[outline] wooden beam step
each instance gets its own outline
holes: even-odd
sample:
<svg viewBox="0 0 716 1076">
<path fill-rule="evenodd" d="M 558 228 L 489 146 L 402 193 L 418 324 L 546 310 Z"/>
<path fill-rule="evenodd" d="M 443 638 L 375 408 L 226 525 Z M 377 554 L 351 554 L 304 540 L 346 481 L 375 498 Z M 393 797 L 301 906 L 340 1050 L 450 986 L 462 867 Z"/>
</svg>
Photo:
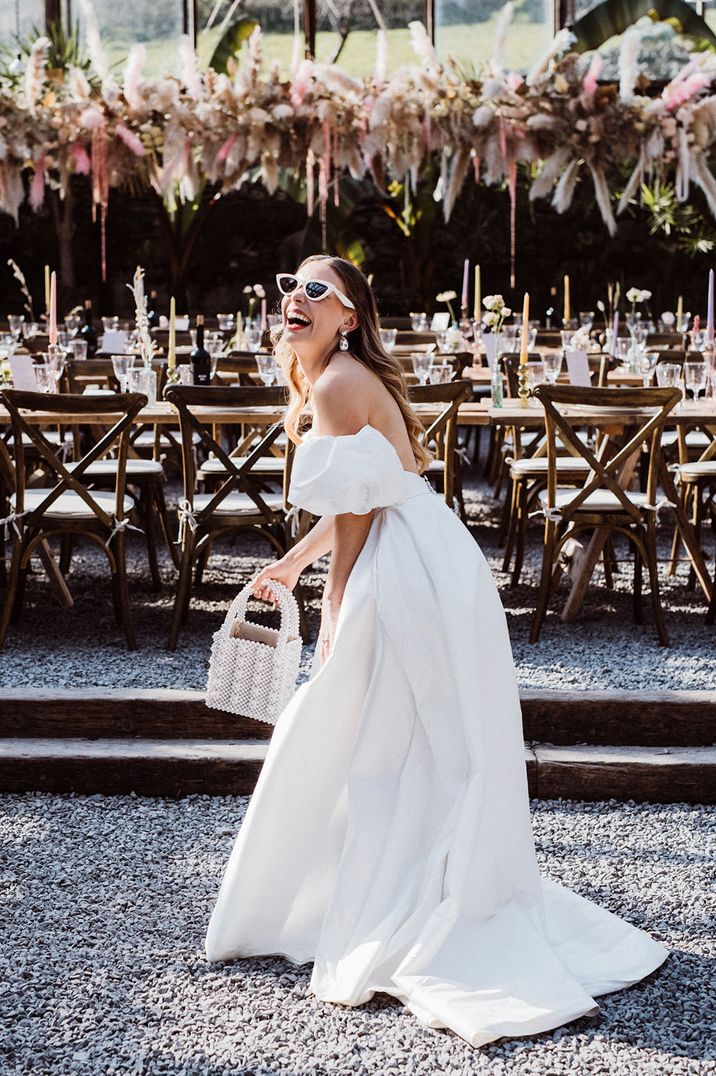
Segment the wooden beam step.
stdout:
<svg viewBox="0 0 716 1076">
<path fill-rule="evenodd" d="M 206 739 L 270 739 L 272 725 L 206 708 L 202 691 L 162 689 L 4 689 L 0 701 L 0 736 L 90 737 Z M 658 692 L 523 690 L 521 697 L 525 740 L 564 745 L 591 743 L 640 746 L 710 746 L 716 744 L 716 692 L 696 691 Z"/>
<path fill-rule="evenodd" d="M 532 748 L 536 759 L 536 796 L 541 799 L 563 798 L 590 801 L 608 799 L 661 803 L 682 802 L 704 804 L 716 804 L 716 747 L 664 748 L 641 746 L 593 746 L 589 745 L 561 746 L 533 744 Z"/>
<path fill-rule="evenodd" d="M 269 745 L 265 741 L 247 740 L 105 739 L 0 737 L 0 792 L 38 791 L 142 795 L 177 797 L 196 793 L 212 795 L 249 794 L 253 789 Z M 608 799 L 665 802 L 716 803 L 716 748 L 683 748 L 564 746 L 533 744 L 524 749 L 530 795 L 541 799 L 565 798 L 591 801 Z"/>
</svg>

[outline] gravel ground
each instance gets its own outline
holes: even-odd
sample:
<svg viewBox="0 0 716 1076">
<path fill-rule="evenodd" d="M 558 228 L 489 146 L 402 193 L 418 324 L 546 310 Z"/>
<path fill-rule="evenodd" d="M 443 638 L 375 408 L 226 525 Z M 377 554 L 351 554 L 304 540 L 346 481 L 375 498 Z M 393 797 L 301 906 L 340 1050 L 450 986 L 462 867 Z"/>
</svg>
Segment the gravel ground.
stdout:
<svg viewBox="0 0 716 1076">
<path fill-rule="evenodd" d="M 716 1072 L 716 1026 L 713 864 L 716 853 L 716 808 L 544 802 L 532 804 L 537 847 L 542 871 L 650 932 L 672 951 L 663 967 L 635 987 L 600 998 L 601 1012 L 544 1035 L 505 1041 L 475 1050 L 450 1033 L 422 1028 L 397 1002 L 383 994 L 357 1010 L 328 1005 L 306 994 L 310 967 L 297 968 L 277 958 L 209 965 L 203 954 L 204 932 L 247 799 L 196 796 L 176 801 L 150 798 L 34 794 L 0 796 L 0 896 L 4 942 L 0 951 L 0 1070 L 4 1076 L 71 1074 L 286 1074 L 495 1074 L 670 1076 Z"/>
<path fill-rule="evenodd" d="M 166 555 L 163 566 L 164 585 L 160 594 L 151 593 L 141 537 L 129 536 L 131 595 L 139 650 L 129 654 L 113 621 L 106 564 L 97 548 L 79 547 L 68 579 L 76 604 L 71 611 L 60 609 L 40 571 L 27 582 L 25 612 L 19 625 L 11 629 L 0 666 L 0 686 L 118 686 L 204 688 L 210 641 L 234 592 L 267 561 L 268 545 L 244 534 L 235 544 L 224 543 L 213 553 L 203 586 L 195 589 L 190 616 L 174 655 L 165 650 L 176 576 Z M 716 682 L 716 630 L 704 624 L 705 603 L 700 592 L 687 590 L 685 565 L 672 580 L 662 572 L 663 598 L 672 647 L 658 648 L 646 596 L 644 626 L 633 624 L 631 605 L 631 566 L 617 574 L 615 590 L 608 591 L 599 567 L 579 621 L 570 625 L 560 623 L 555 600 L 536 647 L 527 643 L 538 578 L 541 537 L 538 525 L 532 527 L 522 584 L 512 591 L 501 569 L 502 552 L 496 543 L 500 511 L 483 482 L 473 473 L 466 480 L 470 530 L 490 561 L 507 611 L 519 681 L 524 687 L 603 689 L 713 689 Z M 314 639 L 317 629 L 325 563 L 320 563 L 303 575 Z M 667 512 L 662 517 L 660 556 L 666 558 L 672 534 Z M 303 675 L 307 675 L 313 646 L 304 648 Z M 567 583 L 562 582 L 561 599 L 567 594 Z"/>
</svg>

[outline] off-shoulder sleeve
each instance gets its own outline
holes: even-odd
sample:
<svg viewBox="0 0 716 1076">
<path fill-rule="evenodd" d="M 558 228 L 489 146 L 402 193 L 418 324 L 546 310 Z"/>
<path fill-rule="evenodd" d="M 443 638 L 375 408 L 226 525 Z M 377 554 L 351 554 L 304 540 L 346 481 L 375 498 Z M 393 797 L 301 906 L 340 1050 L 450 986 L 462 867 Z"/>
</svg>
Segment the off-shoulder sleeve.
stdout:
<svg viewBox="0 0 716 1076">
<path fill-rule="evenodd" d="M 364 514 L 374 509 L 400 503 L 406 496 L 406 472 L 392 444 L 374 427 L 366 426 L 355 435 L 307 437 L 296 451 L 288 497 L 290 503 L 318 515 L 331 515 L 345 513 Z"/>
</svg>

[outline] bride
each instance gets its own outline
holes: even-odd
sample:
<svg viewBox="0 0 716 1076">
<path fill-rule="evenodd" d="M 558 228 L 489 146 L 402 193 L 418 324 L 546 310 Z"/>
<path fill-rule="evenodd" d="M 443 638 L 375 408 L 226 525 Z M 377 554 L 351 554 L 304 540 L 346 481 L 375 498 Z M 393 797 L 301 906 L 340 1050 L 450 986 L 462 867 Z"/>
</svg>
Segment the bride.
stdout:
<svg viewBox="0 0 716 1076">
<path fill-rule="evenodd" d="M 668 951 L 654 939 L 611 913 L 539 874 L 531 828 L 519 697 L 504 612 L 485 558 L 464 525 L 421 475 L 430 459 L 419 439 L 421 425 L 409 406 L 400 365 L 381 348 L 375 299 L 362 273 L 341 258 L 317 257 L 305 260 L 296 275 L 280 275 L 283 329 L 276 350 L 292 392 L 285 429 L 297 446 L 288 500 L 321 518 L 306 537 L 255 579 L 254 594 L 271 601 L 271 579 L 293 588 L 302 570 L 330 551 L 319 638 L 309 681 L 301 685 L 279 718 L 258 783 L 226 867 L 204 945 L 210 962 L 278 953 L 296 964 L 313 963 L 309 991 L 326 1002 L 358 1007 L 379 991 L 395 996 L 426 1026 L 451 1029 L 475 1047 L 503 1036 L 530 1036 L 599 1010 L 595 997 L 634 984 L 662 964 Z M 309 403 L 314 423 L 306 436 L 299 434 L 300 411 Z"/>
</svg>

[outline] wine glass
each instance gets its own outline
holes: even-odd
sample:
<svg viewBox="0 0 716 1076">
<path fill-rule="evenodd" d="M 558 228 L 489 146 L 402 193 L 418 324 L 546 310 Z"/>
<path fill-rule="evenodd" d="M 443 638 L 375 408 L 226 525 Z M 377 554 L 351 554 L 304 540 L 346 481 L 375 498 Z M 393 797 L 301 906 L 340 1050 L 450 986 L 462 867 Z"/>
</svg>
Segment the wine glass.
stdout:
<svg viewBox="0 0 716 1076">
<path fill-rule="evenodd" d="M 115 376 L 119 384 L 120 392 L 124 393 L 128 391 L 129 375 L 129 371 L 133 368 L 136 356 L 132 354 L 127 355 L 112 355 L 112 364 Z"/>
<path fill-rule="evenodd" d="M 24 315 L 12 315 L 8 315 L 8 321 L 9 329 L 17 342 L 21 339 L 23 332 Z"/>
<path fill-rule="evenodd" d="M 217 314 L 217 319 L 219 330 L 223 332 L 232 332 L 235 327 L 234 313 L 230 313 L 228 314 Z"/>
<path fill-rule="evenodd" d="M 705 389 L 707 382 L 708 369 L 706 363 L 700 362 L 686 362 L 684 365 L 684 380 L 686 389 L 692 391 L 694 400 L 697 400 L 701 391 Z"/>
<path fill-rule="evenodd" d="M 107 317 L 103 316 L 101 319 L 102 321 L 104 332 L 114 332 L 118 330 L 119 324 L 119 318 L 116 316 L 111 316 Z"/>
<path fill-rule="evenodd" d="M 256 360 L 259 374 L 262 381 L 267 387 L 272 385 L 276 377 L 276 362 L 274 356 L 270 354 L 262 355 L 257 353 Z"/>
<path fill-rule="evenodd" d="M 547 383 L 552 385 L 556 384 L 558 378 L 561 372 L 563 363 L 563 354 L 560 350 L 551 352 L 545 352 L 542 363 L 544 379 Z"/>
<path fill-rule="evenodd" d="M 667 388 L 678 387 L 681 377 L 682 369 L 680 364 L 670 363 L 659 363 L 656 368 L 656 379 L 658 387 Z"/>
<path fill-rule="evenodd" d="M 411 327 L 414 332 L 427 332 L 429 325 L 429 321 L 426 312 L 410 312 Z"/>
<path fill-rule="evenodd" d="M 594 323 L 594 311 L 579 311 L 579 317 L 580 327 L 586 328 L 590 332 Z"/>
<path fill-rule="evenodd" d="M 427 384 L 427 380 L 432 368 L 434 361 L 433 354 L 428 352 L 415 352 L 411 354 L 411 360 L 414 374 L 418 377 L 419 383 L 422 387 Z"/>
<path fill-rule="evenodd" d="M 394 328 L 380 328 L 379 333 L 381 342 L 386 352 L 390 354 L 394 350 L 397 337 L 397 330 Z"/>
<path fill-rule="evenodd" d="M 654 371 L 657 365 L 659 357 L 659 352 L 642 352 L 637 355 L 637 368 L 643 379 L 643 387 L 646 388 L 650 385 Z"/>
<path fill-rule="evenodd" d="M 64 318 L 65 329 L 72 338 L 76 335 L 80 328 L 82 321 L 81 317 L 77 315 L 69 315 Z"/>
<path fill-rule="evenodd" d="M 544 365 L 542 361 L 529 361 L 525 364 L 527 379 L 527 388 L 531 393 L 536 386 L 542 383 L 546 380 Z"/>
<path fill-rule="evenodd" d="M 87 360 L 87 342 L 86 340 L 74 338 L 70 340 L 69 349 L 72 355 L 75 360 Z"/>
<path fill-rule="evenodd" d="M 247 350 L 253 353 L 257 353 L 260 350 L 263 334 L 260 328 L 255 328 L 251 327 L 244 330 L 243 336 L 244 344 Z"/>
<path fill-rule="evenodd" d="M 616 347 L 616 357 L 623 365 L 628 366 L 630 362 L 630 354 L 632 347 L 632 342 L 631 338 L 622 338 L 617 338 Z"/>
<path fill-rule="evenodd" d="M 561 344 L 563 349 L 567 349 L 570 348 L 575 332 L 574 330 L 560 330 Z"/>
</svg>

